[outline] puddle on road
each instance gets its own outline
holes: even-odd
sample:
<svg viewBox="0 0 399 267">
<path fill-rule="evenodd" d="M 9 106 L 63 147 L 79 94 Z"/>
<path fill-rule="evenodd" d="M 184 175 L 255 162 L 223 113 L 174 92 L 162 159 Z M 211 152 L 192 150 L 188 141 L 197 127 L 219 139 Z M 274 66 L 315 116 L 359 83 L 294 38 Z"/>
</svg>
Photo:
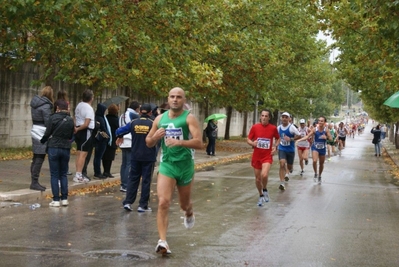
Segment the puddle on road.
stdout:
<svg viewBox="0 0 399 267">
<path fill-rule="evenodd" d="M 85 257 L 96 259 L 103 259 L 123 261 L 126 260 L 132 261 L 133 260 L 138 261 L 155 259 L 157 255 L 142 252 L 138 251 L 126 250 L 103 250 L 91 251 L 83 253 L 80 253 L 77 251 L 66 249 L 62 249 L 42 247 L 31 247 L 9 246 L 0 246 L 0 254 L 27 255 L 31 254 L 38 255 L 48 255 L 49 251 L 53 255 L 60 255 L 64 256 L 68 255 L 79 254 Z"/>
<path fill-rule="evenodd" d="M 101 251 L 90 251 L 82 254 L 84 256 L 92 258 L 108 259 L 127 260 L 138 260 L 136 261 L 154 259 L 156 255 L 141 252 L 137 251 L 115 250 L 105 250 Z"/>
</svg>

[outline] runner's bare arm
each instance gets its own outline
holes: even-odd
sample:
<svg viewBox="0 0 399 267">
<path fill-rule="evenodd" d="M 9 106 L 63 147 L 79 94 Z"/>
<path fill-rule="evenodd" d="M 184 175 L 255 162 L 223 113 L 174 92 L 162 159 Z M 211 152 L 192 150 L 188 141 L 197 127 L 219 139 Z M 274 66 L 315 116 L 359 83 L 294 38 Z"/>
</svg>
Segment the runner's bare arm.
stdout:
<svg viewBox="0 0 399 267">
<path fill-rule="evenodd" d="M 147 147 L 152 147 L 156 145 L 159 140 L 165 136 L 165 129 L 163 128 L 159 128 L 158 130 L 158 125 L 160 120 L 163 115 L 164 114 L 157 116 L 154 121 L 152 127 L 145 140 L 146 140 L 146 143 Z"/>
<path fill-rule="evenodd" d="M 199 125 L 199 123 L 196 117 L 190 113 L 187 117 L 187 122 L 192 139 L 186 140 L 179 140 L 181 141 L 180 146 L 196 149 L 201 149 L 203 148 L 202 135 L 202 131 Z"/>
<path fill-rule="evenodd" d="M 252 139 L 247 138 L 247 142 L 250 146 L 255 147 L 257 146 L 257 140 L 253 141 Z"/>
<path fill-rule="evenodd" d="M 298 142 L 303 141 L 309 139 L 315 132 L 316 128 L 315 128 L 311 130 L 309 134 L 295 141 Z"/>
<path fill-rule="evenodd" d="M 326 131 L 327 137 L 327 138 L 329 141 L 333 141 L 332 135 L 331 135 L 330 131 Z"/>
</svg>

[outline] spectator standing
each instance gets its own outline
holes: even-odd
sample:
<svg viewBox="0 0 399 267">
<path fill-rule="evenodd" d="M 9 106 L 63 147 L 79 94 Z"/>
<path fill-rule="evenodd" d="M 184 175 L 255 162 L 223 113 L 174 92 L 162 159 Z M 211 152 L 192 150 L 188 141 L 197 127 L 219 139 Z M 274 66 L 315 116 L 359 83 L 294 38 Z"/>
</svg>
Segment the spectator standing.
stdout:
<svg viewBox="0 0 399 267">
<path fill-rule="evenodd" d="M 118 135 L 117 143 L 122 143 L 121 137 L 130 132 L 132 137 L 131 144 L 132 142 L 131 153 L 131 166 L 127 186 L 126 198 L 123 202 L 123 206 L 125 210 L 129 211 L 133 210 L 131 206 L 136 200 L 138 188 L 141 180 L 142 185 L 141 190 L 141 195 L 138 208 L 137 209 L 138 212 L 145 212 L 152 211 L 148 204 L 150 196 L 151 179 L 153 174 L 154 166 L 156 159 L 156 147 L 147 147 L 145 140 L 153 124 L 151 104 L 143 104 L 140 108 L 141 115 L 139 119 L 135 119 L 126 125 L 120 128 L 116 132 L 117 137 Z"/>
<path fill-rule="evenodd" d="M 53 90 L 51 86 L 45 86 L 41 91 L 40 95 L 35 95 L 30 103 L 31 109 L 32 127 L 31 131 L 32 141 L 32 146 L 33 156 L 30 171 L 31 169 L 31 182 L 30 189 L 35 190 L 41 191 L 45 191 L 46 187 L 42 186 L 39 182 L 40 173 L 46 154 L 46 145 L 41 143 L 40 141 L 44 134 L 46 129 L 47 123 L 50 117 L 53 112 Z"/>
<path fill-rule="evenodd" d="M 120 169 L 121 184 L 120 191 L 122 192 L 126 192 L 127 184 L 130 170 L 131 166 L 131 148 L 132 146 L 131 141 L 132 137 L 130 132 L 123 136 L 123 142 L 119 146 L 122 151 L 122 161 Z M 119 127 L 123 127 L 129 123 L 134 119 L 139 118 L 139 113 L 140 104 L 136 101 L 132 101 L 127 109 L 124 114 L 119 117 Z"/>
<path fill-rule="evenodd" d="M 112 140 L 111 145 L 107 145 L 106 149 L 102 158 L 102 160 L 104 171 L 103 175 L 110 178 L 114 178 L 115 177 L 111 174 L 111 170 L 112 162 L 115 158 L 116 150 L 117 147 L 116 142 L 116 137 L 115 133 L 119 126 L 119 122 L 118 117 L 119 108 L 116 104 L 111 104 L 108 108 L 108 113 L 106 116 L 106 120 L 107 118 L 111 131 L 111 136 Z"/>
<path fill-rule="evenodd" d="M 215 148 L 217 136 L 218 129 L 217 124 L 217 120 L 210 120 L 206 128 L 206 133 L 208 140 L 208 144 L 206 149 L 207 155 L 211 156 L 215 156 Z"/>
<path fill-rule="evenodd" d="M 381 136 L 382 132 L 380 126 L 380 124 L 376 125 L 378 126 L 372 128 L 371 132 L 374 136 L 373 137 L 372 143 L 374 144 L 375 152 L 375 156 L 381 156 Z"/>
<path fill-rule="evenodd" d="M 112 138 L 111 129 L 107 119 L 105 115 L 107 108 L 104 104 L 98 102 L 97 108 L 95 114 L 95 119 L 96 123 L 99 123 L 99 127 L 97 132 L 94 138 L 94 147 L 95 147 L 93 163 L 94 173 L 94 177 L 98 179 L 103 179 L 108 178 L 102 174 L 101 169 L 101 164 L 102 158 L 107 147 L 107 145 L 112 145 Z"/>
<path fill-rule="evenodd" d="M 91 105 L 94 99 L 94 95 L 92 90 L 86 89 L 82 95 L 82 100 L 77 106 L 75 110 L 75 141 L 77 146 L 76 159 L 76 173 L 73 181 L 79 183 L 85 183 L 89 181 L 89 178 L 83 177 L 82 172 L 88 152 L 93 149 L 93 141 L 92 134 L 95 127 L 95 116 L 94 111 Z"/>
<path fill-rule="evenodd" d="M 68 107 L 67 110 L 69 115 L 70 113 L 70 104 L 68 100 L 67 93 L 65 90 L 61 89 L 57 94 L 57 100 L 63 100 L 67 103 Z M 68 165 L 67 175 L 72 175 L 72 172 L 69 171 L 69 167 Z M 57 108 L 54 104 L 54 112 L 56 112 Z M 74 137 L 72 137 L 70 141 L 72 143 L 74 141 Z"/>
<path fill-rule="evenodd" d="M 74 132 L 74 123 L 72 118 L 70 117 L 68 108 L 69 104 L 64 100 L 60 99 L 55 102 L 56 112 L 50 116 L 45 134 L 41 140 L 41 144 L 47 142 L 48 152 L 48 156 L 51 178 L 51 186 L 53 197 L 53 201 L 49 203 L 50 207 L 68 206 L 68 183 L 67 174 L 70 157 L 71 142 L 70 141 Z M 61 188 L 61 199 L 60 196 L 60 186 Z"/>
</svg>

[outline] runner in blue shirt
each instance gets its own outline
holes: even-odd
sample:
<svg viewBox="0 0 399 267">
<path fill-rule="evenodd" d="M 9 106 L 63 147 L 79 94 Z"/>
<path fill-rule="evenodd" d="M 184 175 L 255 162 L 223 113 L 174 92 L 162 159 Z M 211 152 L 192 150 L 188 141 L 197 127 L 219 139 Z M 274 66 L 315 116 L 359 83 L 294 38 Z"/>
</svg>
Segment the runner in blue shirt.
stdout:
<svg viewBox="0 0 399 267">
<path fill-rule="evenodd" d="M 313 137 L 313 143 L 311 149 L 312 150 L 313 168 L 315 173 L 314 176 L 314 182 L 318 181 L 319 185 L 321 182 L 321 175 L 323 171 L 326 153 L 327 140 L 332 141 L 333 139 L 327 127 L 326 122 L 326 118 L 320 115 L 317 126 L 306 136 L 298 140 L 298 142 L 309 139 L 311 137 Z M 319 170 L 317 173 L 317 161 L 319 161 Z"/>
</svg>

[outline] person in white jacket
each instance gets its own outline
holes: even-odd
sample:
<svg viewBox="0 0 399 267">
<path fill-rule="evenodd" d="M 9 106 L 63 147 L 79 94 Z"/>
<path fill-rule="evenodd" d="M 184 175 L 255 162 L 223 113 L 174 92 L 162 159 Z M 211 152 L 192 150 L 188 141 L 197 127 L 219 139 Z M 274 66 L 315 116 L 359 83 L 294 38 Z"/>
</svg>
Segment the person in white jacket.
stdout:
<svg viewBox="0 0 399 267">
<path fill-rule="evenodd" d="M 123 142 L 120 146 L 122 153 L 122 162 L 120 170 L 121 183 L 120 192 L 126 192 L 128 177 L 130 171 L 131 161 L 131 135 L 130 133 L 123 136 Z M 139 114 L 140 104 L 136 101 L 132 101 L 124 114 L 119 117 L 119 127 L 124 126 L 130 122 L 134 119 L 139 118 Z"/>
</svg>

